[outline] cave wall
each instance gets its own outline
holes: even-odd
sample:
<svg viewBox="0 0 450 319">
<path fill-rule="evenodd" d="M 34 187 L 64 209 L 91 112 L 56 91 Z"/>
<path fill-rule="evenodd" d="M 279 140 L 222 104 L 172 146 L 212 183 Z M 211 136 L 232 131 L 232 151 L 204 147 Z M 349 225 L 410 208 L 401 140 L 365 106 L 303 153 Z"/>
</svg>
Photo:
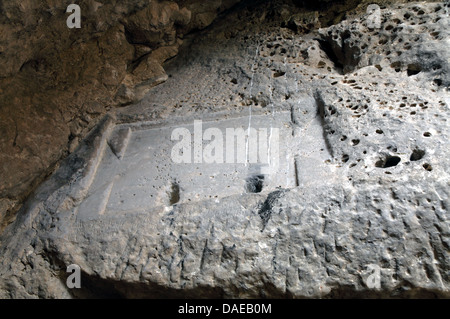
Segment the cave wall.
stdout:
<svg viewBox="0 0 450 319">
<path fill-rule="evenodd" d="M 448 116 L 448 52 L 445 41 L 448 37 L 448 6 L 423 3 L 397 5 L 366 14 L 367 2 L 302 7 L 283 2 L 256 1 L 238 5 L 225 15 L 215 19 L 211 28 L 177 26 L 184 42 L 176 51 L 172 29 L 159 38 L 151 27 L 140 26 L 142 15 L 151 20 L 151 10 L 144 6 L 107 31 L 79 57 L 71 46 L 63 50 L 65 59 L 54 62 L 54 74 L 39 76 L 41 62 L 24 63 L 21 72 L 8 78 L 9 90 L 11 115 L 23 114 L 18 125 L 36 125 L 13 131 L 9 143 L 35 155 L 39 168 L 26 157 L 20 159 L 24 169 L 18 169 L 19 161 L 11 157 L 1 177 L 11 174 L 11 189 L 19 184 L 13 174 L 46 171 L 41 154 L 70 153 L 57 169 L 28 199 L 15 219 L 0 236 L 0 297 L 5 298 L 169 297 L 290 298 L 391 297 L 449 297 L 448 157 L 448 132 L 444 129 Z M 227 177 L 217 178 L 218 189 L 211 189 L 212 181 L 200 184 L 181 179 L 177 206 L 170 198 L 164 206 L 150 205 L 143 195 L 135 197 L 132 188 L 159 186 L 149 174 L 177 173 L 161 155 L 154 164 L 170 166 L 165 170 L 152 167 L 147 151 L 161 140 L 141 137 L 168 126 L 214 115 L 221 119 L 248 113 L 249 106 L 255 120 L 264 115 L 269 122 L 273 111 L 285 116 L 289 137 L 282 140 L 290 145 L 291 185 L 270 188 L 265 184 L 262 193 L 222 192 Z M 67 264 L 81 265 L 84 289 L 74 292 L 65 286 Z M 99 78 L 105 64 L 126 66 L 119 79 L 105 88 L 107 76 Z M 367 264 L 381 267 L 381 290 L 367 287 Z M 117 172 L 102 173 L 102 163 L 133 164 L 132 157 L 137 161 L 107 187 Z M 165 16 L 158 10 L 165 7 L 181 25 L 188 13 L 180 2 L 178 6 L 157 7 L 158 18 Z M 199 185 L 207 185 L 211 198 L 189 202 L 188 190 L 203 191 Z M 76 137 L 62 119 L 70 114 L 82 120 Z M 117 137 L 130 140 L 122 160 L 114 145 Z M 124 202 L 139 209 L 119 211 L 117 202 L 123 194 Z M 382 19 L 379 31 L 369 26 L 374 16 Z M 87 113 L 79 108 L 92 101 L 99 102 Z M 55 69 L 64 64 L 75 80 Z M 83 69 L 69 64 L 75 55 Z M 149 91 L 139 103 L 134 103 L 149 87 Z M 60 137 L 62 150 L 52 144 Z M 78 50 L 90 41 L 76 43 Z M 202 177 L 209 181 L 210 175 L 203 172 Z M 171 182 L 166 174 L 160 180 Z"/>
<path fill-rule="evenodd" d="M 0 4 L 0 217 L 0 229 L 12 221 L 22 202 L 38 184 L 44 180 L 58 165 L 59 161 L 75 150 L 80 142 L 104 114 L 118 107 L 137 102 L 153 87 L 167 80 L 167 75 L 163 66 L 165 61 L 176 56 L 184 35 L 204 29 L 212 23 L 218 15 L 240 2 L 236 0 L 199 1 L 195 0 L 163 1 L 96 1 L 92 0 L 78 1 L 82 14 L 82 28 L 69 30 L 66 25 L 66 8 L 72 1 L 18 1 L 6 0 Z M 323 25 L 330 25 L 359 12 L 363 12 L 368 1 L 355 0 L 334 2 L 324 1 L 293 1 L 297 7 L 313 12 L 319 10 L 318 18 Z M 384 5 L 396 1 L 378 0 L 374 2 Z M 268 1 L 253 1 L 255 6 Z M 293 14 L 285 12 L 286 20 Z"/>
<path fill-rule="evenodd" d="M 3 1 L 0 5 L 0 160 L 0 229 L 12 220 L 23 199 L 54 169 L 60 159 L 74 151 L 79 142 L 98 121 L 100 117 L 112 108 L 138 101 L 152 87 L 166 80 L 167 76 L 162 65 L 164 61 L 176 55 L 184 34 L 207 27 L 218 14 L 236 4 L 238 0 L 200 1 L 77 1 L 81 8 L 82 28 L 70 30 L 66 25 L 66 7 L 74 1 L 29 1 Z"/>
</svg>

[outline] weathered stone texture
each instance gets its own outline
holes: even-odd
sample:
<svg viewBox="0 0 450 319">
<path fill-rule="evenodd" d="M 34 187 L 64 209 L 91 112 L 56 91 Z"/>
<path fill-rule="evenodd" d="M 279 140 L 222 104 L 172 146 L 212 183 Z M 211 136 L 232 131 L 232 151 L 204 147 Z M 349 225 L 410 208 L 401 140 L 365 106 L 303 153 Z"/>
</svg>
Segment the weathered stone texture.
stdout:
<svg viewBox="0 0 450 319">
<path fill-rule="evenodd" d="M 79 138 L 78 146 L 28 200 L 0 238 L 0 298 L 170 297 L 281 297 L 285 298 L 396 297 L 450 297 L 449 161 L 448 132 L 449 105 L 448 5 L 441 2 L 391 5 L 388 0 L 385 6 L 357 7 L 345 21 L 328 27 L 319 15 L 320 29 L 299 30 L 304 25 L 298 6 L 286 15 L 286 6 L 267 3 L 237 7 L 206 30 L 185 36 L 177 57 L 164 65 L 164 70 L 151 70 L 152 60 L 159 61 L 176 54 L 169 31 L 162 47 L 142 50 L 148 55 L 132 71 L 124 70 L 120 81 L 128 89 L 151 78 L 168 74 L 159 86 L 142 89 L 142 101 L 110 112 L 86 139 Z M 178 173 L 163 156 L 153 162 L 170 167 L 151 172 L 151 155 L 170 151 L 168 131 L 174 127 L 192 125 L 194 120 L 217 121 L 217 126 L 249 116 L 275 124 L 281 116 L 284 130 L 290 133 L 283 169 L 290 176 L 289 183 L 269 186 L 270 175 L 261 184 L 246 188 L 247 175 L 235 174 L 242 191 L 217 191 L 216 196 L 195 198 L 185 195 L 198 185 L 198 195 L 207 195 L 209 183 L 204 180 L 215 175 L 200 164 L 198 183 L 184 188 L 183 181 L 145 177 Z M 66 267 L 74 262 L 82 268 L 82 290 L 66 289 Z M 194 30 L 210 19 L 205 9 L 193 9 L 195 2 L 177 5 L 191 10 L 191 21 L 183 27 Z M 184 24 L 187 11 L 177 11 L 174 4 L 166 4 L 164 19 L 155 22 Z M 367 280 L 374 265 L 380 269 L 380 287 L 371 287 Z M 53 132 L 90 128 L 87 121 L 82 128 L 54 124 Z M 134 189 L 150 195 L 160 194 L 162 199 L 134 198 Z M 132 56 L 136 45 L 125 41 L 124 54 Z M 25 136 L 5 130 L 18 146 Z M 119 204 L 110 206 L 121 197 L 127 208 L 118 211 Z M 118 39 L 126 39 L 122 29 L 117 28 Z M 158 149 L 157 139 L 164 139 L 165 148 Z M 143 39 L 153 39 L 154 33 L 142 33 Z M 13 201 L 1 200 L 1 206 L 15 205 Z M 229 173 L 218 164 L 216 174 Z M 295 29 L 285 21 L 299 21 Z M 313 7 L 309 18 L 321 9 Z M 94 111 L 97 104 L 88 104 Z M 122 185 L 122 192 L 113 185 Z"/>
<path fill-rule="evenodd" d="M 69 29 L 66 25 L 66 7 L 74 1 L 6 1 L 0 3 L 0 163 L 0 197 L 3 203 L 18 203 L 0 206 L 0 229 L 14 217 L 18 207 L 34 188 L 48 176 L 60 160 L 75 150 L 79 143 L 106 112 L 116 106 L 126 105 L 140 100 L 150 88 L 165 81 L 167 77 L 162 64 L 176 55 L 185 33 L 206 27 L 221 12 L 239 1 L 211 1 L 199 3 L 195 1 L 80 1 L 82 24 L 81 29 Z M 1 221 L 3 215 L 11 216 L 7 220 Z"/>
</svg>

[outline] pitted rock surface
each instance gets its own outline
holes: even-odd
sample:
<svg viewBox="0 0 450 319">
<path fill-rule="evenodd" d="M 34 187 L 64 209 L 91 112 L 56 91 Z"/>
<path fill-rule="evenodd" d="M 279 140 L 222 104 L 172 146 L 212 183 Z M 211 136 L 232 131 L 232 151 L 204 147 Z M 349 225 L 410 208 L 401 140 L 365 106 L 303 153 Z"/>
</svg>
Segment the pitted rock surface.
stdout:
<svg viewBox="0 0 450 319">
<path fill-rule="evenodd" d="M 382 7 L 373 6 L 352 18 L 332 26 L 306 32 L 292 27 L 285 21 L 300 21 L 283 16 L 283 7 L 270 16 L 269 4 L 232 11 L 198 34 L 186 37 L 177 57 L 164 65 L 167 81 L 150 89 L 140 102 L 117 110 L 106 116 L 62 163 L 57 171 L 37 189 L 22 208 L 15 222 L 7 227 L 1 238 L 0 296 L 12 298 L 163 297 L 293 298 L 386 297 L 450 297 L 449 156 L 447 122 L 450 114 L 448 41 L 449 7 L 442 2 L 430 3 L 421 2 Z M 177 127 L 191 128 L 196 119 L 220 129 L 231 127 L 280 128 L 280 171 L 259 171 L 243 162 L 232 167 L 199 165 L 186 169 L 179 168 L 164 155 L 173 145 L 169 134 Z M 77 263 L 81 268 L 83 289 L 72 290 L 66 287 L 66 266 Z M 374 265 L 380 269 L 380 286 L 372 287 L 368 280 Z"/>
</svg>

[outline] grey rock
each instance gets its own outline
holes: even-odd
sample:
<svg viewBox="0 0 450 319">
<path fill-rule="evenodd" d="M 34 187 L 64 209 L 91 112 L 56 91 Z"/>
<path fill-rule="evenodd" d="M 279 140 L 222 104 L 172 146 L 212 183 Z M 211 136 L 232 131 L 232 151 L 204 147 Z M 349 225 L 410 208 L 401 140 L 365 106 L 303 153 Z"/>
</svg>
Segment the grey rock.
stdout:
<svg viewBox="0 0 450 319">
<path fill-rule="evenodd" d="M 414 16 L 400 29 L 376 33 L 366 26 L 371 15 L 365 13 L 356 19 L 301 36 L 286 28 L 280 29 L 282 18 L 257 25 L 267 7 L 248 12 L 242 30 L 225 30 L 236 21 L 242 21 L 242 11 L 236 10 L 197 37 L 187 37 L 178 57 L 166 65 L 167 81 L 150 89 L 141 102 L 116 110 L 115 116 L 106 117 L 33 195 L 22 208 L 15 222 L 8 226 L 0 238 L 0 298 L 174 297 L 285 298 L 400 297 L 450 297 L 449 157 L 447 121 L 450 103 L 447 86 L 448 67 L 445 39 L 427 34 L 409 34 L 405 30 L 423 27 L 445 35 L 448 18 L 442 3 L 413 3 L 380 10 L 382 30 L 399 17 L 418 8 L 425 13 Z M 261 167 L 237 163 L 231 168 L 219 164 L 209 165 L 177 166 L 168 155 L 174 143 L 170 133 L 177 127 L 189 128 L 201 118 L 207 128 L 248 127 L 263 128 L 280 127 L 280 170 L 264 171 Z M 66 266 L 77 263 L 82 269 L 82 289 L 66 288 Z M 388 54 L 389 45 L 378 43 L 387 36 L 404 41 L 419 38 L 411 47 L 394 46 L 402 55 Z M 421 67 L 420 72 L 407 66 L 415 61 Z M 439 62 L 441 68 L 434 70 L 429 66 Z M 436 54 L 424 56 L 425 48 Z M 440 86 L 433 80 L 442 79 Z"/>
<path fill-rule="evenodd" d="M 372 4 L 368 6 L 367 7 L 367 14 L 369 15 L 367 18 L 367 27 L 370 29 L 379 29 L 381 26 L 381 12 L 380 7 L 376 4 Z"/>
<path fill-rule="evenodd" d="M 125 128 L 123 129 L 117 130 L 113 136 L 109 139 L 108 144 L 114 154 L 114 155 L 118 157 L 118 159 L 122 159 L 123 155 L 124 155 L 130 138 L 132 133 L 131 128 Z"/>
<path fill-rule="evenodd" d="M 0 217 L 8 215 L 7 219 L 0 219 L 0 230 L 14 219 L 15 214 L 28 195 L 55 170 L 61 160 L 76 149 L 77 145 L 112 107 L 127 105 L 138 101 L 153 87 L 167 80 L 167 76 L 162 65 L 166 60 L 175 56 L 184 34 L 198 28 L 200 19 L 204 29 L 222 12 L 239 1 L 146 1 L 142 0 L 98 2 L 90 0 L 80 1 L 82 25 L 80 29 L 69 29 L 65 23 L 68 16 L 66 9 L 72 1 L 18 1 L 4 0 L 0 5 L 0 102 L 1 106 L 0 115 L 0 199 L 14 201 L 18 205 L 1 206 Z"/>
</svg>

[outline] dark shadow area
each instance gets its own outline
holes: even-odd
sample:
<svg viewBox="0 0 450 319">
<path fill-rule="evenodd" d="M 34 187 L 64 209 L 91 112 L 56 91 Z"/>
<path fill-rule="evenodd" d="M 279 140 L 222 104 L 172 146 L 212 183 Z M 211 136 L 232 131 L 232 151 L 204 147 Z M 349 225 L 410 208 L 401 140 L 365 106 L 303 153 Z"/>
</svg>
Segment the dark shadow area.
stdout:
<svg viewBox="0 0 450 319">
<path fill-rule="evenodd" d="M 269 193 L 266 199 L 259 208 L 258 213 L 261 218 L 263 223 L 263 228 L 262 226 L 261 232 L 264 230 L 267 224 L 271 217 L 275 203 L 284 193 L 284 191 L 280 189 Z"/>
<path fill-rule="evenodd" d="M 180 198 L 180 188 L 177 182 L 172 182 L 170 191 L 168 195 L 169 195 L 169 205 L 171 206 L 179 202 Z"/>
<path fill-rule="evenodd" d="M 375 163 L 375 166 L 379 168 L 386 168 L 393 167 L 400 163 L 401 160 L 400 157 L 396 156 L 386 156 L 385 158 L 381 159 Z"/>
<path fill-rule="evenodd" d="M 324 101 L 320 98 L 319 94 L 317 92 L 314 94 L 314 98 L 317 105 L 317 115 L 319 116 L 321 125 L 323 129 L 323 136 L 328 153 L 334 158 L 333 149 L 328 138 L 327 125 L 325 119 L 325 105 Z"/>
<path fill-rule="evenodd" d="M 417 161 L 421 159 L 422 159 L 425 154 L 425 152 L 424 150 L 416 149 L 414 150 L 413 151 L 410 157 L 411 162 L 412 161 Z"/>
<path fill-rule="evenodd" d="M 161 286 L 154 283 L 134 282 L 119 281 L 111 279 L 107 279 L 94 275 L 89 275 L 81 271 L 81 289 L 74 288 L 69 290 L 73 297 L 79 299 L 200 299 L 215 298 L 213 299 L 223 298 L 223 291 L 218 288 L 204 287 L 200 286 L 194 289 L 175 289 Z"/>
<path fill-rule="evenodd" d="M 249 193 L 259 193 L 262 191 L 264 184 L 264 180 L 265 176 L 263 175 L 255 175 L 248 177 L 246 180 L 246 191 Z"/>
<path fill-rule="evenodd" d="M 340 61 L 338 57 L 334 51 L 332 46 L 328 41 L 321 39 L 316 38 L 315 40 L 318 41 L 320 47 L 325 53 L 329 59 L 329 60 L 333 62 L 336 69 L 338 70 L 340 74 L 343 74 L 343 70 L 344 66 L 342 62 Z"/>
<path fill-rule="evenodd" d="M 448 298 L 442 292 L 432 289 L 416 288 L 408 282 L 403 282 L 396 287 L 399 287 L 390 291 L 382 291 L 374 289 L 355 290 L 355 287 L 351 286 L 343 286 L 332 288 L 330 293 L 323 297 L 325 299 L 431 299 Z"/>
</svg>

